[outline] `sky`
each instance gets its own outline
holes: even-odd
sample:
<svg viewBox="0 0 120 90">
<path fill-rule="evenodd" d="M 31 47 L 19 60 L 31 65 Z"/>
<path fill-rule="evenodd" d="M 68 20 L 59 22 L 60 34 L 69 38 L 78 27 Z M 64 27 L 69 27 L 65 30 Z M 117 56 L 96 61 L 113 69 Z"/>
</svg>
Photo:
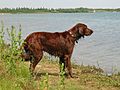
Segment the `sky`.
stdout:
<svg viewBox="0 0 120 90">
<path fill-rule="evenodd" d="M 90 8 L 120 8 L 120 0 L 0 0 L 0 8 L 13 8 L 20 7 L 35 8 L 42 8 L 40 7 L 49 8 L 77 8 L 81 7 Z"/>
</svg>

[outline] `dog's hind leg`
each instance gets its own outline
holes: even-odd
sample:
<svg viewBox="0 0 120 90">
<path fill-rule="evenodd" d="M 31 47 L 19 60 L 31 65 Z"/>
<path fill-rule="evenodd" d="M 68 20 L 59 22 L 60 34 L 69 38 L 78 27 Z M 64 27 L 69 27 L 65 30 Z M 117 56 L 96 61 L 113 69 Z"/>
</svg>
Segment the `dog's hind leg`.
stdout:
<svg viewBox="0 0 120 90">
<path fill-rule="evenodd" d="M 32 60 L 30 62 L 30 70 L 32 74 L 33 74 L 36 66 L 42 58 L 43 54 L 43 52 L 38 42 L 35 43 L 31 45 L 31 46 Z"/>
<path fill-rule="evenodd" d="M 33 74 L 36 66 L 42 58 L 43 54 L 43 52 L 40 52 L 36 54 L 34 51 L 34 55 L 33 58 L 30 63 L 30 72 Z"/>
</svg>

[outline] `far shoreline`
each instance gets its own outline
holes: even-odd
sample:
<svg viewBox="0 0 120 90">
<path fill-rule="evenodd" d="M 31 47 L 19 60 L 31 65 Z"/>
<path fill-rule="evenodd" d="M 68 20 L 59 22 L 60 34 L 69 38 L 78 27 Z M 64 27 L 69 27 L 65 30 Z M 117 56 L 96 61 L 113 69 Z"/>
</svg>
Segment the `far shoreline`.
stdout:
<svg viewBox="0 0 120 90">
<path fill-rule="evenodd" d="M 101 9 L 97 8 L 85 8 L 82 7 L 78 8 L 67 8 L 63 9 L 63 8 L 56 9 L 50 8 L 51 9 L 45 8 L 35 8 L 37 9 L 33 8 L 0 8 L 0 14 L 7 14 L 5 13 L 10 14 L 21 14 L 23 13 L 28 14 L 26 13 L 31 14 L 31 13 L 34 14 L 32 13 L 39 14 L 54 13 L 89 13 L 104 12 L 120 12 L 120 8 L 112 9 L 105 9 L 99 8 Z"/>
</svg>

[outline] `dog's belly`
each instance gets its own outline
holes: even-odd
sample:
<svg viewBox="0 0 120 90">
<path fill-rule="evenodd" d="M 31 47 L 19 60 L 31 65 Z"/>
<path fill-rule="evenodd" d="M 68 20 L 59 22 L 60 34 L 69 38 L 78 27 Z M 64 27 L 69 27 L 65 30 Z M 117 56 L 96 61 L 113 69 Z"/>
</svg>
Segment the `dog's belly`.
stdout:
<svg viewBox="0 0 120 90">
<path fill-rule="evenodd" d="M 67 47 L 63 46 L 65 47 L 61 46 L 56 46 L 58 47 L 50 46 L 44 46 L 43 51 L 44 51 L 52 55 L 57 56 L 59 57 L 64 55 L 68 53 L 68 51 Z"/>
</svg>

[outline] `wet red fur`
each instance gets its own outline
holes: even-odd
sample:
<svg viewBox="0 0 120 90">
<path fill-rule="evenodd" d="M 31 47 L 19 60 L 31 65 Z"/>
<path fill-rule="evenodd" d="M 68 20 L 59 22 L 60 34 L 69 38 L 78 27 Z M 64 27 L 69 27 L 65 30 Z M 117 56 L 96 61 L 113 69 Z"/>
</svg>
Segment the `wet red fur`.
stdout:
<svg viewBox="0 0 120 90">
<path fill-rule="evenodd" d="M 31 63 L 30 66 L 30 70 L 33 72 L 35 68 L 38 63 L 42 58 L 43 54 L 43 50 L 44 51 L 50 54 L 51 55 L 52 55 L 56 56 L 60 58 L 60 64 L 64 63 L 64 70 L 66 66 L 66 69 L 67 67 L 68 73 L 72 78 L 72 76 L 71 61 L 70 61 L 73 50 L 75 43 L 76 42 L 82 37 L 91 35 L 94 32 L 91 29 L 87 28 L 87 25 L 80 23 L 77 24 L 73 27 L 67 31 L 63 32 L 57 32 L 53 33 L 49 32 L 35 32 L 27 36 L 27 38 L 25 40 L 24 48 L 26 53 L 22 56 L 27 60 L 29 59 Z"/>
</svg>

